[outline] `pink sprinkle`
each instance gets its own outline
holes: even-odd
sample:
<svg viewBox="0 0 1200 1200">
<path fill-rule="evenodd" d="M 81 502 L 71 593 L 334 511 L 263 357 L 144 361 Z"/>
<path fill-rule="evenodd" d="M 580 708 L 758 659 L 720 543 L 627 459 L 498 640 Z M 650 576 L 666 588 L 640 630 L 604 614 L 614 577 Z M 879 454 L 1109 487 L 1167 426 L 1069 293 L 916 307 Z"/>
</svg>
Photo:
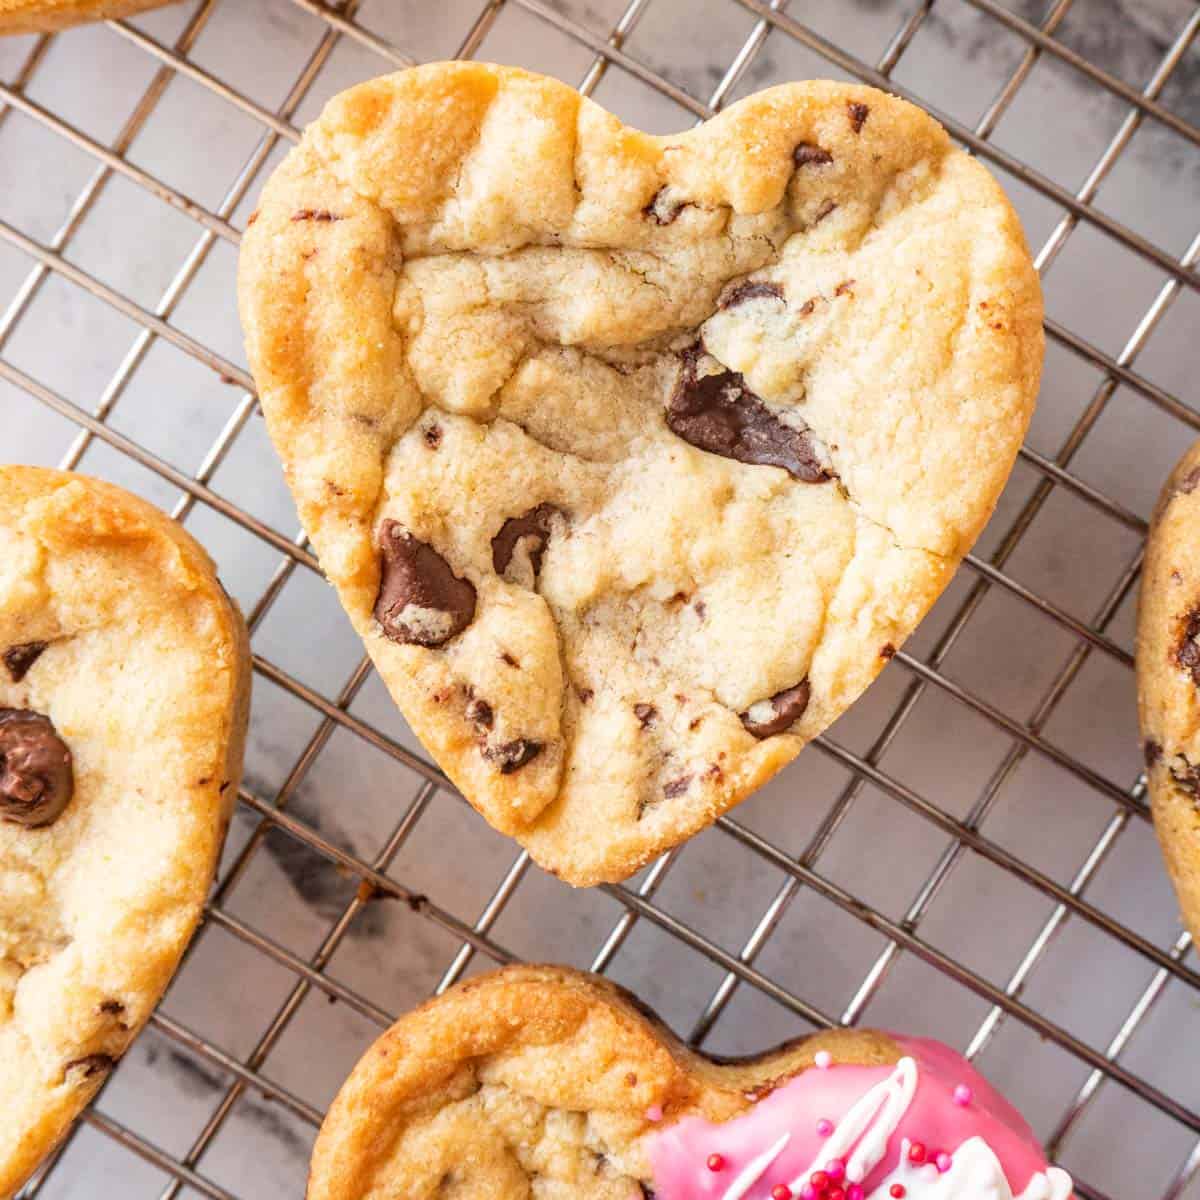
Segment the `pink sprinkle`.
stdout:
<svg viewBox="0 0 1200 1200">
<path fill-rule="evenodd" d="M 821 1050 L 816 1053 L 814 1057 L 814 1062 L 817 1068 L 824 1070 L 832 1067 L 832 1058 L 831 1053 L 825 1050 Z"/>
<path fill-rule="evenodd" d="M 846 1200 L 865 1200 L 864 1188 L 859 1184 L 855 1183 L 850 1185 L 846 1190 Z"/>
<path fill-rule="evenodd" d="M 935 1160 L 939 1173 L 944 1173 L 949 1171 L 952 1165 L 952 1156 L 948 1153 L 944 1151 L 938 1153 Z"/>
<path fill-rule="evenodd" d="M 962 1084 L 957 1084 L 953 1091 L 953 1100 L 955 1104 L 964 1107 L 970 1104 L 973 1098 L 973 1091 L 968 1085 Z"/>
<path fill-rule="evenodd" d="M 658 1122 L 662 1120 L 663 1116 L 663 1108 L 656 1104 L 649 1107 L 645 1112 L 645 1119 L 650 1122 Z"/>
<path fill-rule="evenodd" d="M 831 1181 L 838 1184 L 845 1176 L 845 1162 L 841 1159 L 833 1159 L 825 1168 L 826 1173 Z"/>
<path fill-rule="evenodd" d="M 816 1124 L 816 1132 L 823 1138 L 828 1137 L 832 1134 L 834 1127 L 832 1121 L 826 1118 L 820 1118 Z"/>
</svg>

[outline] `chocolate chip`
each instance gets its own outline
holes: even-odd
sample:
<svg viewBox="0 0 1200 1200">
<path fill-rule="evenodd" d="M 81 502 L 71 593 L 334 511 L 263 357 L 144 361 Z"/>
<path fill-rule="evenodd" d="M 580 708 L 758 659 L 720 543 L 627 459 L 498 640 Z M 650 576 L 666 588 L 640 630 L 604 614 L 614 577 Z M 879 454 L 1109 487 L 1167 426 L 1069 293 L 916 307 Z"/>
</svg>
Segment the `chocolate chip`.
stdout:
<svg viewBox="0 0 1200 1200">
<path fill-rule="evenodd" d="M 690 202 L 684 201 L 666 201 L 664 194 L 668 190 L 664 187 L 659 189 L 643 209 L 643 215 L 652 220 L 658 225 L 663 226 L 672 224 L 684 209 L 690 206 Z"/>
<path fill-rule="evenodd" d="M 549 503 L 542 503 L 520 516 L 507 519 L 491 541 L 494 570 L 502 577 L 508 569 L 519 544 L 527 556 L 535 579 L 539 575 L 546 547 L 549 540 L 553 518 L 564 515 L 560 509 Z"/>
<path fill-rule="evenodd" d="M 870 110 L 867 105 L 859 102 L 847 102 L 847 109 L 851 127 L 856 135 L 860 132 L 869 114 Z"/>
<path fill-rule="evenodd" d="M 109 1071 L 115 1066 L 116 1060 L 112 1056 L 100 1053 L 90 1055 L 68 1062 L 64 1069 L 64 1075 L 73 1071 L 80 1072 L 84 1080 Z"/>
<path fill-rule="evenodd" d="M 590 702 L 594 697 L 594 690 L 588 687 L 581 687 L 577 689 L 578 697 L 581 703 L 586 704 Z"/>
<path fill-rule="evenodd" d="M 48 643 L 41 641 L 34 641 L 27 643 L 17 644 L 4 651 L 2 657 L 5 666 L 13 682 L 21 682 L 31 668 L 47 647 Z"/>
<path fill-rule="evenodd" d="M 480 698 L 472 698 L 466 706 L 465 712 L 467 719 L 476 725 L 484 729 L 491 729 L 494 722 L 494 712 L 491 705 L 486 701 Z"/>
<path fill-rule="evenodd" d="M 679 437 L 702 450 L 749 464 L 781 467 L 798 480 L 810 483 L 825 482 L 834 476 L 816 455 L 809 432 L 784 423 L 747 387 L 740 373 L 724 370 L 698 378 L 697 367 L 702 350 L 698 344 L 681 354 L 681 373 L 666 411 L 667 426 Z"/>
<path fill-rule="evenodd" d="M 1191 610 L 1185 617 L 1185 622 L 1180 641 L 1175 653 L 1175 659 L 1178 664 L 1191 674 L 1194 683 L 1200 686 L 1200 607 Z"/>
<path fill-rule="evenodd" d="M 470 625 L 475 612 L 476 590 L 470 582 L 455 575 L 444 558 L 430 546 L 405 532 L 397 521 L 386 520 L 380 530 L 381 580 L 373 612 L 387 638 L 399 643 L 438 647 Z"/>
<path fill-rule="evenodd" d="M 672 799 L 684 794 L 688 791 L 693 778 L 692 774 L 686 774 L 666 782 L 663 786 L 663 794 L 665 798 Z"/>
<path fill-rule="evenodd" d="M 1177 753 L 1174 757 L 1177 762 L 1172 762 L 1169 768 L 1169 772 L 1176 785 L 1195 799 L 1200 798 L 1200 768 L 1193 766 L 1185 755 Z"/>
<path fill-rule="evenodd" d="M 500 654 L 500 660 L 510 667 L 515 669 L 519 669 L 520 665 L 518 660 L 506 651 Z"/>
<path fill-rule="evenodd" d="M 540 755 L 545 747 L 541 742 L 520 738 L 497 746 L 484 747 L 483 754 L 487 760 L 497 764 L 502 775 L 511 774 Z"/>
<path fill-rule="evenodd" d="M 896 647 L 890 642 L 884 644 L 879 653 L 881 658 L 886 660 L 890 660 L 896 655 Z"/>
<path fill-rule="evenodd" d="M 645 703 L 638 703 L 633 706 L 633 711 L 643 729 L 647 728 L 656 721 L 658 715 L 658 711 L 655 706 Z"/>
<path fill-rule="evenodd" d="M 115 1016 L 120 1016 L 125 1012 L 125 1008 L 124 1004 L 116 1000 L 106 1000 L 99 1003 L 98 1010 L 101 1014 Z"/>
<path fill-rule="evenodd" d="M 766 282 L 746 281 L 736 286 L 721 299 L 718 306 L 721 309 L 726 309 L 760 298 L 770 298 L 784 301 L 784 295 L 782 290 L 777 284 Z"/>
<path fill-rule="evenodd" d="M 1144 761 L 1147 768 L 1152 768 L 1161 760 L 1163 753 L 1163 748 L 1161 744 L 1152 739 L 1147 739 L 1143 746 Z"/>
<path fill-rule="evenodd" d="M 757 738 L 762 739 L 786 731 L 804 714 L 810 699 L 811 687 L 807 677 L 794 687 L 786 689 L 763 701 L 755 702 L 747 711 L 740 714 L 740 718 L 747 731 Z"/>
<path fill-rule="evenodd" d="M 57 819 L 66 808 L 73 794 L 74 782 L 71 753 L 48 717 L 29 710 L 5 708 L 0 710 L 0 818 L 31 828 L 49 825 Z"/>
<path fill-rule="evenodd" d="M 1193 492 L 1200 483 L 1200 467 L 1196 467 L 1185 476 L 1179 483 L 1176 489 L 1176 494 L 1189 494 Z"/>
<path fill-rule="evenodd" d="M 795 167 L 828 165 L 834 161 L 831 152 L 816 144 L 807 142 L 799 142 L 793 152 L 793 160 Z"/>
<path fill-rule="evenodd" d="M 425 442 L 431 449 L 437 449 L 440 445 L 443 435 L 442 428 L 438 425 L 434 424 L 425 428 L 422 435 Z"/>
<path fill-rule="evenodd" d="M 342 216 L 323 209 L 301 209 L 294 213 L 290 219 L 294 222 L 313 221 L 326 223 L 343 220 Z"/>
</svg>

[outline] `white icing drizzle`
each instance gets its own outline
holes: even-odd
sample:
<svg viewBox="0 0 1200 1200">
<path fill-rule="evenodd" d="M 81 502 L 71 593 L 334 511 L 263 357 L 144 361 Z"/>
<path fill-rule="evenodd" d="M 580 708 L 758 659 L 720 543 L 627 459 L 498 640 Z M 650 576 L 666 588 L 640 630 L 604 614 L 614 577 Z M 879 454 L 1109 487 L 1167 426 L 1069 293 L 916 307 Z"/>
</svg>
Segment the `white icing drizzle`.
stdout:
<svg viewBox="0 0 1200 1200">
<path fill-rule="evenodd" d="M 917 1067 L 913 1057 L 902 1057 L 890 1075 L 863 1095 L 846 1114 L 812 1163 L 788 1185 L 795 1196 L 799 1196 L 814 1172 L 826 1169 L 834 1159 L 843 1158 L 853 1149 L 846 1161 L 846 1179 L 852 1183 L 861 1183 L 884 1157 L 888 1143 L 912 1101 L 917 1087 Z"/>
<path fill-rule="evenodd" d="M 783 1150 L 790 1139 L 790 1134 L 784 1133 L 770 1148 L 752 1160 L 734 1180 L 723 1194 L 722 1200 L 740 1200 L 761 1177 Z"/>
<path fill-rule="evenodd" d="M 883 1200 L 890 1195 L 891 1186 L 898 1183 L 903 1185 L 910 1200 L 1071 1200 L 1073 1185 L 1070 1176 L 1060 1168 L 1050 1167 L 1034 1175 L 1019 1196 L 1014 1196 L 1000 1163 L 993 1150 L 982 1137 L 974 1136 L 961 1144 L 953 1154 L 951 1168 L 943 1174 L 931 1163 L 916 1165 L 908 1161 L 909 1140 L 903 1138 L 900 1159 L 895 1169 L 869 1195 L 868 1200 Z"/>
</svg>

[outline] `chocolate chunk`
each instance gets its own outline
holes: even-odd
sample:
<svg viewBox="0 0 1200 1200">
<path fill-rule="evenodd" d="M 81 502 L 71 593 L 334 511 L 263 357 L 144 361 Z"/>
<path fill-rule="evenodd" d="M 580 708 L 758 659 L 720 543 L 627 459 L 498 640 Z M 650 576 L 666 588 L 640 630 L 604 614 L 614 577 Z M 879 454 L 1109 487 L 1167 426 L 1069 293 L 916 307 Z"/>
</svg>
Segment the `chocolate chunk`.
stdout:
<svg viewBox="0 0 1200 1200">
<path fill-rule="evenodd" d="M 486 759 L 497 764 L 502 775 L 511 774 L 537 757 L 545 747 L 541 742 L 520 738 L 507 743 L 482 749 Z"/>
<path fill-rule="evenodd" d="M 654 221 L 657 225 L 664 226 L 672 224 L 684 209 L 691 206 L 689 201 L 667 201 L 664 196 L 667 188 L 660 188 L 642 210 L 644 216 Z"/>
<path fill-rule="evenodd" d="M 1200 798 L 1200 768 L 1191 764 L 1184 754 L 1176 754 L 1169 768 L 1170 775 L 1175 784 L 1195 799 Z"/>
<path fill-rule="evenodd" d="M 809 432 L 785 424 L 768 409 L 761 399 L 748 389 L 741 374 L 726 370 L 698 378 L 697 368 L 701 350 L 699 344 L 682 353 L 680 377 L 666 410 L 667 427 L 696 448 L 749 464 L 781 467 L 798 480 L 810 483 L 824 482 L 834 477 L 816 455 Z"/>
<path fill-rule="evenodd" d="M 777 284 L 766 282 L 746 281 L 736 286 L 721 299 L 718 306 L 721 309 L 727 309 L 757 298 L 771 298 L 783 301 L 784 297 L 782 289 Z"/>
<path fill-rule="evenodd" d="M 122 1002 L 115 1000 L 106 1000 L 99 1003 L 98 1010 L 101 1014 L 115 1016 L 121 1016 L 125 1011 L 125 1007 Z"/>
<path fill-rule="evenodd" d="M 1176 489 L 1176 494 L 1189 494 L 1196 490 L 1197 486 L 1200 485 L 1200 467 L 1197 467 L 1188 473 L 1179 483 Z"/>
<path fill-rule="evenodd" d="M 436 450 L 442 441 L 443 433 L 442 428 L 438 425 L 434 424 L 427 427 L 423 430 L 423 438 L 426 444 L 432 449 Z"/>
<path fill-rule="evenodd" d="M 692 774 L 686 774 L 666 782 L 663 786 L 663 794 L 665 798 L 672 799 L 684 794 L 688 791 L 693 778 Z"/>
<path fill-rule="evenodd" d="M 658 715 L 658 711 L 655 706 L 645 703 L 638 703 L 633 706 L 633 711 L 643 729 L 654 723 Z"/>
<path fill-rule="evenodd" d="M 848 102 L 847 107 L 850 123 L 854 133 L 859 134 L 869 114 L 870 110 L 867 105 L 859 102 Z"/>
<path fill-rule="evenodd" d="M 504 575 L 511 563 L 519 544 L 523 544 L 535 579 L 539 575 L 546 547 L 549 540 L 553 517 L 564 515 L 561 510 L 551 503 L 542 503 L 520 516 L 507 519 L 491 542 L 494 569 L 498 575 Z"/>
<path fill-rule="evenodd" d="M 116 1065 L 116 1059 L 109 1055 L 100 1053 L 86 1056 L 67 1063 L 64 1069 L 64 1075 L 73 1071 L 79 1071 L 84 1079 L 89 1079 L 111 1070 Z"/>
<path fill-rule="evenodd" d="M 896 655 L 896 647 L 890 642 L 885 644 L 880 650 L 880 657 L 886 660 L 890 660 Z"/>
<path fill-rule="evenodd" d="M 465 712 L 467 719 L 476 725 L 484 729 L 491 729 L 494 722 L 494 712 L 491 705 L 486 701 L 480 698 L 472 698 L 467 705 Z"/>
<path fill-rule="evenodd" d="M 795 167 L 828 165 L 834 161 L 831 152 L 816 144 L 807 142 L 799 142 L 793 152 L 793 159 Z"/>
<path fill-rule="evenodd" d="M 72 798 L 74 785 L 72 755 L 48 717 L 29 710 L 5 708 L 0 710 L 0 818 L 31 828 L 49 825 L 59 817 Z"/>
<path fill-rule="evenodd" d="M 302 209 L 294 213 L 290 219 L 294 222 L 313 221 L 325 223 L 343 220 L 342 216 L 333 213 L 328 210 Z"/>
<path fill-rule="evenodd" d="M 807 677 L 797 685 L 778 693 L 766 700 L 757 702 L 739 716 L 744 726 L 755 737 L 761 739 L 784 732 L 802 716 L 810 700 L 811 688 Z"/>
<path fill-rule="evenodd" d="M 1194 683 L 1200 686 L 1200 607 L 1193 609 L 1186 615 L 1184 627 L 1175 655 L 1176 663 L 1191 674 Z"/>
<path fill-rule="evenodd" d="M 430 546 L 405 532 L 397 521 L 386 520 L 380 530 L 381 580 L 373 613 L 389 639 L 402 644 L 410 643 L 430 647 L 440 646 L 469 625 L 475 613 L 476 590 L 470 582 L 455 575 L 444 558 Z"/>
<path fill-rule="evenodd" d="M 4 664 L 13 682 L 21 682 L 49 644 L 40 640 L 27 643 L 17 644 L 4 651 L 2 656 Z"/>
<path fill-rule="evenodd" d="M 1161 744 L 1152 739 L 1147 739 L 1144 744 L 1143 749 L 1145 764 L 1147 768 L 1152 768 L 1161 760 L 1163 752 L 1163 748 Z"/>
</svg>

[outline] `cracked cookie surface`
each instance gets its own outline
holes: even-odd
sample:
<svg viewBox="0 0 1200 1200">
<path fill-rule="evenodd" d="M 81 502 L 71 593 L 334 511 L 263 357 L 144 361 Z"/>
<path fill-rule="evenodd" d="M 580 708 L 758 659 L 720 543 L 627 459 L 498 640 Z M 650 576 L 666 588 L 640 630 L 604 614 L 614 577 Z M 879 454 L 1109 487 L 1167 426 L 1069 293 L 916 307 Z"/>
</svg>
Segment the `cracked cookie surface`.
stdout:
<svg viewBox="0 0 1200 1200">
<path fill-rule="evenodd" d="M 0 467 L 0 1112 L 0 1197 L 10 1196 L 67 1129 L 144 1023 L 167 984 L 199 919 L 240 777 L 249 690 L 249 656 L 244 622 L 218 582 L 209 558 L 181 527 L 145 502 L 109 484 L 69 473 L 24 467 Z"/>
<path fill-rule="evenodd" d="M 1147 544 L 1139 600 L 1136 655 L 1140 722 L 1154 825 L 1186 925 L 1195 938 L 1200 938 L 1200 568 L 1196 564 L 1200 535 L 1200 441 L 1184 455 L 1165 484 L 1156 507 Z"/>
<path fill-rule="evenodd" d="M 993 179 L 920 110 L 871 89 L 834 83 L 789 84 L 745 99 L 690 133 L 656 138 L 631 129 L 563 84 L 515 69 L 439 63 L 369 82 L 335 98 L 269 182 L 243 243 L 238 286 L 248 351 L 272 437 L 320 561 L 405 717 L 456 785 L 495 827 L 516 837 L 540 863 L 575 884 L 618 879 L 708 824 L 772 775 L 855 699 L 923 616 L 986 521 L 1010 469 L 1034 403 L 1042 360 L 1041 296 L 1017 220 Z"/>
<path fill-rule="evenodd" d="M 0 0 L 0 34 L 24 34 L 56 31 L 86 22 L 126 17 L 171 3 L 174 0 Z"/>
</svg>

